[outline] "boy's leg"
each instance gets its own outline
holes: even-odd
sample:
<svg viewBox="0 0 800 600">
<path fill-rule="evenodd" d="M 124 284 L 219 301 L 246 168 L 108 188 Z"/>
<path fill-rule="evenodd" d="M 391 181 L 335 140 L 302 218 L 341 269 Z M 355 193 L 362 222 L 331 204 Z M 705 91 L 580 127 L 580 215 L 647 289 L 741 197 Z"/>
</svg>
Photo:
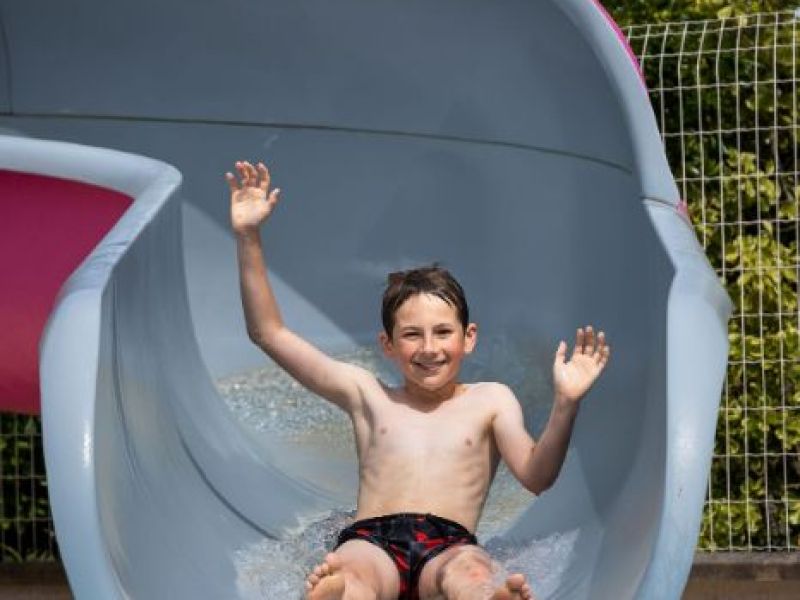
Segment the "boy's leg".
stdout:
<svg viewBox="0 0 800 600">
<path fill-rule="evenodd" d="M 498 582 L 495 574 L 504 572 L 502 567 L 492 560 L 486 551 L 475 545 L 458 545 L 450 548 L 432 559 L 424 566 L 419 579 L 420 600 L 436 600 L 443 598 L 450 600 L 536 600 L 523 575 L 519 574 L 512 575 Z"/>
<path fill-rule="evenodd" d="M 350 540 L 326 556 L 324 561 L 313 570 L 306 582 L 306 597 L 313 600 L 395 600 L 399 593 L 400 578 L 397 569 L 393 561 L 384 550 L 372 543 L 362 540 Z"/>
</svg>

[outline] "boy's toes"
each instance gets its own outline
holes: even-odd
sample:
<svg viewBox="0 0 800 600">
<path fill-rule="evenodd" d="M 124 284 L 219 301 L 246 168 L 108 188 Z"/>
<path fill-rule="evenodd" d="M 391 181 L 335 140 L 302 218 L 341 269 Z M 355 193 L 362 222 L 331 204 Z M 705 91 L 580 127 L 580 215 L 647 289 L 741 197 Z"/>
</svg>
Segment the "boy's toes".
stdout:
<svg viewBox="0 0 800 600">
<path fill-rule="evenodd" d="M 341 574 L 338 572 L 342 565 L 340 558 L 335 553 L 328 553 L 325 558 L 324 561 L 315 567 L 308 577 L 305 585 L 306 597 L 312 600 L 336 600 L 342 598 L 344 591 L 344 580 Z"/>
<path fill-rule="evenodd" d="M 507 578 L 505 585 L 509 592 L 512 600 L 535 600 L 535 596 L 533 594 L 529 584 L 527 582 L 524 575 L 520 574 L 513 574 Z"/>
<path fill-rule="evenodd" d="M 524 575 L 520 574 L 515 574 L 508 577 L 504 585 L 497 589 L 491 597 L 491 600 L 525 600 L 531 597 L 529 596 L 525 596 L 524 588 L 526 587 L 526 583 Z"/>
<path fill-rule="evenodd" d="M 323 567 L 326 563 L 322 563 L 314 567 L 307 577 L 306 582 L 306 588 L 309 589 L 317 584 L 322 578 L 326 574 Z"/>
<path fill-rule="evenodd" d="M 340 560 L 338 556 L 330 552 L 325 558 L 323 562 L 317 565 L 307 577 L 307 581 L 314 585 L 319 582 L 319 580 L 337 570 L 340 566 Z"/>
<path fill-rule="evenodd" d="M 519 593 L 522 589 L 525 584 L 526 584 L 524 575 L 520 574 L 515 574 L 508 577 L 506 583 L 507 587 L 513 592 Z"/>
<path fill-rule="evenodd" d="M 520 595 L 523 600 L 535 600 L 535 596 L 534 596 L 530 587 L 526 582 L 520 590 Z"/>
<path fill-rule="evenodd" d="M 522 586 L 518 590 L 519 595 L 522 600 L 536 600 L 531 588 L 527 581 L 524 581 Z"/>
</svg>

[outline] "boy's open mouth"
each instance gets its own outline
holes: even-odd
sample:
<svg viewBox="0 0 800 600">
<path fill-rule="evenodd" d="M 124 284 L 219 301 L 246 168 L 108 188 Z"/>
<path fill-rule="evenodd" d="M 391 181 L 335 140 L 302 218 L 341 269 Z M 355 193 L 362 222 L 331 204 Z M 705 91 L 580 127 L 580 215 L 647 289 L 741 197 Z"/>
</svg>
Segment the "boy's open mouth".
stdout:
<svg viewBox="0 0 800 600">
<path fill-rule="evenodd" d="M 425 370 L 434 370 L 444 365 L 446 361 L 440 361 L 432 363 L 422 363 L 414 361 L 413 364 Z"/>
</svg>

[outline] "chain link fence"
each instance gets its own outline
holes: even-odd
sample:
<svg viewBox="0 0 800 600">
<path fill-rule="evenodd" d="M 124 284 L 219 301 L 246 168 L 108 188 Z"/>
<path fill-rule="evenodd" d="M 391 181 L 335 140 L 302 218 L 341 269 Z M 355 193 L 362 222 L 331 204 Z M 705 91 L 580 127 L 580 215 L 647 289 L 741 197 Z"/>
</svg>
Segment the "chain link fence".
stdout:
<svg viewBox="0 0 800 600">
<path fill-rule="evenodd" d="M 48 501 L 41 433 L 41 420 L 37 417 L 6 414 L 0 414 L 0 563 L 40 560 L 53 560 L 57 554 L 53 524 Z"/>
<path fill-rule="evenodd" d="M 729 328 L 730 355 L 719 418 L 699 548 L 706 550 L 792 550 L 800 546 L 800 374 L 798 288 L 798 205 L 800 198 L 798 171 L 798 29 L 800 10 L 723 19 L 627 27 L 626 35 L 644 73 L 670 164 L 706 253 L 736 306 Z"/>
<path fill-rule="evenodd" d="M 798 55 L 800 13 L 796 11 L 723 19 L 628 27 L 625 32 L 644 73 L 669 160 L 697 232 L 711 262 L 736 305 L 731 324 L 729 366 L 722 399 L 699 548 L 706 550 L 793 550 L 800 546 L 800 340 L 798 225 L 800 182 L 798 155 Z M 39 418 L 0 414 L 0 562 L 55 559 L 57 550 L 47 496 Z"/>
</svg>

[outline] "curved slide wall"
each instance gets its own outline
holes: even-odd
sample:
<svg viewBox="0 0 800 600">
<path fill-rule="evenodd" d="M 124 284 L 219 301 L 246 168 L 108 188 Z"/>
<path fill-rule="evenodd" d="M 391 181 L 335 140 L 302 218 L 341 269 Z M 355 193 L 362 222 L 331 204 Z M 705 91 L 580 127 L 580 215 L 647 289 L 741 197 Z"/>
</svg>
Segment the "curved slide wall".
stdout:
<svg viewBox="0 0 800 600">
<path fill-rule="evenodd" d="M 593 2 L 572 2 L 400 3 L 391 7 L 364 2 L 207 3 L 188 13 L 180 2 L 93 5 L 79 13 L 55 3 L 46 12 L 14 3 L 1 4 L 9 51 L 12 112 L 0 119 L 0 126 L 23 134 L 108 147 L 155 157 L 178 168 L 130 155 L 14 138 L 3 139 L 0 168 L 43 173 L 97 183 L 135 197 L 135 204 L 65 286 L 41 347 L 47 463 L 57 530 L 71 585 L 78 597 L 228 597 L 235 593 L 234 552 L 250 541 L 279 534 L 304 516 L 354 498 L 354 469 L 319 456 L 288 456 L 271 440 L 257 438 L 234 422 L 214 390 L 211 379 L 264 363 L 244 334 L 222 173 L 239 157 L 267 159 L 285 199 L 264 235 L 275 289 L 288 324 L 328 351 L 374 341 L 379 295 L 387 270 L 439 259 L 463 282 L 480 329 L 526 351 L 533 376 L 546 381 L 556 342 L 584 323 L 602 324 L 614 344 L 614 363 L 584 405 L 560 480 L 508 529 L 509 538 L 525 539 L 577 531 L 578 543 L 554 598 L 675 598 L 686 581 L 698 528 L 726 354 L 726 320 L 731 308 L 677 204 L 649 104 L 625 50 Z M 168 25 L 180 17 L 184 24 L 178 37 Z M 58 61 L 43 79 L 43 62 Z M 534 408 L 541 398 L 521 397 Z"/>
</svg>

